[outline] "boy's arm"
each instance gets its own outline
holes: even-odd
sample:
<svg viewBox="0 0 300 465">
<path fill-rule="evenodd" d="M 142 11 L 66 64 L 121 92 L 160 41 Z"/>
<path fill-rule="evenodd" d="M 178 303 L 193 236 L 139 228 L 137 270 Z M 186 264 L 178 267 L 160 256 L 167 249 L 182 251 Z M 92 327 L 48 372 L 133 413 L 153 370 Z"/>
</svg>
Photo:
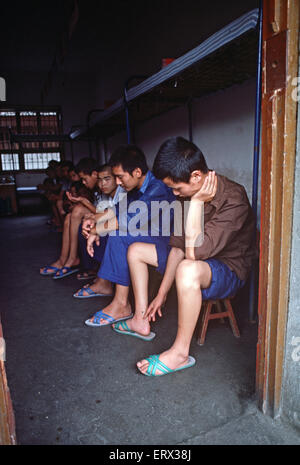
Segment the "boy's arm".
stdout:
<svg viewBox="0 0 300 465">
<path fill-rule="evenodd" d="M 73 197 L 71 193 L 68 191 L 66 191 L 66 195 L 69 200 L 74 203 L 80 203 L 88 209 L 94 214 L 96 213 L 96 208 L 93 203 L 90 202 L 87 198 L 83 197 Z"/>
<path fill-rule="evenodd" d="M 98 221 L 95 226 L 91 230 L 91 234 L 96 234 L 99 236 L 104 235 L 110 232 L 114 231 L 118 229 L 118 221 L 116 217 L 114 215 L 114 217 L 107 219 L 109 220 Z"/>
<path fill-rule="evenodd" d="M 185 255 L 187 259 L 196 260 L 196 250 L 201 247 L 204 241 L 204 202 L 208 202 L 213 199 L 216 193 L 217 183 L 217 179 L 214 171 L 210 171 L 206 177 L 201 189 L 193 195 L 190 200 L 185 229 Z"/>
<path fill-rule="evenodd" d="M 92 213 L 96 213 L 96 208 L 94 204 L 93 206 L 93 202 L 92 204 L 88 199 L 84 197 L 80 197 L 80 201 L 82 205 L 89 209 Z"/>
<path fill-rule="evenodd" d="M 151 303 L 148 308 L 145 314 L 144 318 L 155 321 L 155 315 L 157 311 L 160 317 L 162 316 L 161 309 L 166 300 L 169 291 L 172 285 L 175 278 L 176 270 L 179 264 L 184 258 L 184 251 L 176 247 L 172 247 L 168 257 L 165 273 L 157 295 Z"/>
</svg>

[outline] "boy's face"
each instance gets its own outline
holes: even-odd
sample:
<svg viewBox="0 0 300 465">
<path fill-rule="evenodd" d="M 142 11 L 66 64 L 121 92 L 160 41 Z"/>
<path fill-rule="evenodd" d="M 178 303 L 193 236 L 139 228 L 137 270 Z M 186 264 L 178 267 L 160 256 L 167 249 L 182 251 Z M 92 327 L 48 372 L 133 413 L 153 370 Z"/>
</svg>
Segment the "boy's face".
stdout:
<svg viewBox="0 0 300 465">
<path fill-rule="evenodd" d="M 78 195 L 74 186 L 72 187 L 71 187 L 70 191 L 72 196 L 75 197 L 79 196 Z"/>
<path fill-rule="evenodd" d="M 68 178 L 69 172 L 69 168 L 67 166 L 63 166 L 61 169 L 61 173 L 63 178 Z"/>
<path fill-rule="evenodd" d="M 188 183 L 184 182 L 174 182 L 171 178 L 167 177 L 162 180 L 166 185 L 172 189 L 174 195 L 180 197 L 190 197 L 200 190 L 205 179 L 205 175 L 199 171 L 194 171 L 191 175 Z"/>
<path fill-rule="evenodd" d="M 47 172 L 48 176 L 53 179 L 55 178 L 56 174 L 55 170 L 51 168 L 49 168 Z"/>
<path fill-rule="evenodd" d="M 110 170 L 103 170 L 105 171 L 98 172 L 98 186 L 103 193 L 107 195 L 113 195 L 117 187 L 116 179 L 115 177 Z"/>
<path fill-rule="evenodd" d="M 92 171 L 91 175 L 80 172 L 78 173 L 80 178 L 82 181 L 82 182 L 88 189 L 93 190 L 96 186 L 98 178 L 98 174 L 97 171 Z"/>
<path fill-rule="evenodd" d="M 62 170 L 61 166 L 56 166 L 55 169 L 56 178 L 57 177 L 59 178 L 62 177 Z"/>
<path fill-rule="evenodd" d="M 72 182 L 79 181 L 80 179 L 79 175 L 73 170 L 69 171 L 69 178 Z"/>
<path fill-rule="evenodd" d="M 141 183 L 142 175 L 141 170 L 138 168 L 134 169 L 131 175 L 130 173 L 124 171 L 121 165 L 119 165 L 112 168 L 113 175 L 116 177 L 116 183 L 126 190 L 128 192 L 134 189 L 135 188 L 139 188 Z"/>
</svg>

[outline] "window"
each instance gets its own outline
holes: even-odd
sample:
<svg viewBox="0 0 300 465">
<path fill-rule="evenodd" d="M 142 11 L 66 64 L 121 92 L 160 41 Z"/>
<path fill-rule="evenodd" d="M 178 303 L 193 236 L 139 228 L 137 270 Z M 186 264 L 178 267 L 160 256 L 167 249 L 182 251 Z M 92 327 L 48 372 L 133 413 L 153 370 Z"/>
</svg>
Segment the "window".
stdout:
<svg viewBox="0 0 300 465">
<path fill-rule="evenodd" d="M 43 153 L 45 152 L 41 153 L 24 153 L 24 164 L 25 170 L 47 169 L 49 161 L 52 160 L 60 161 L 60 153 L 58 152 Z"/>
<path fill-rule="evenodd" d="M 48 167 L 48 162 L 53 159 L 58 161 L 62 160 L 63 144 L 60 140 L 53 140 L 53 136 L 62 134 L 62 123 L 60 110 L 56 107 L 54 112 L 53 107 L 48 110 L 35 108 L 23 108 L 19 110 L 4 109 L 0 109 L 0 171 L 17 171 L 44 170 Z M 15 135 L 22 136 L 22 141 L 14 141 Z M 46 139 L 51 134 L 51 140 Z"/>
<path fill-rule="evenodd" d="M 11 154 L 3 153 L 1 153 L 1 158 L 2 170 L 5 171 L 12 171 L 19 170 L 19 155 L 15 153 Z"/>
</svg>

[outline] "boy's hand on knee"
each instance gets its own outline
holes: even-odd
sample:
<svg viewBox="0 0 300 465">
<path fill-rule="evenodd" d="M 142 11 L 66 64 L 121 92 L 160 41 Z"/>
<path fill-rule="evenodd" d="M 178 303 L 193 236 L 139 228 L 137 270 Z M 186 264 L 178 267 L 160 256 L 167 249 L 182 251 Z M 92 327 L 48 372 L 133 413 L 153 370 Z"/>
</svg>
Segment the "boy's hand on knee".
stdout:
<svg viewBox="0 0 300 465">
<path fill-rule="evenodd" d="M 167 296 L 158 294 L 150 304 L 145 314 L 144 318 L 148 318 L 149 321 L 155 321 L 155 316 L 157 312 L 160 317 L 162 317 L 162 309 L 165 303 L 166 299 Z"/>
</svg>

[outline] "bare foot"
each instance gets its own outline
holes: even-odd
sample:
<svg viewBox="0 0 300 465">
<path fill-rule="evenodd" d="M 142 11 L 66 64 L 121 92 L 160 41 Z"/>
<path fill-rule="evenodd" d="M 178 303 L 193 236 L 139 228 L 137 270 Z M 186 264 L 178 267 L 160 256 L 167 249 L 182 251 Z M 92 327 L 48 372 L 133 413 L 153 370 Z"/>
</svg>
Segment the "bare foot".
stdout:
<svg viewBox="0 0 300 465">
<path fill-rule="evenodd" d="M 139 334 L 144 336 L 148 336 L 150 333 L 150 325 L 148 319 L 144 320 L 146 319 L 137 318 L 136 315 L 131 319 L 126 322 L 126 323 L 129 329 Z M 119 331 L 123 331 L 122 327 L 118 327 Z"/>
<path fill-rule="evenodd" d="M 85 285 L 75 293 L 76 296 L 81 291 L 83 291 L 79 294 L 86 296 L 90 294 L 86 291 L 84 289 L 88 287 L 97 294 L 107 294 L 108 296 L 112 294 L 113 292 L 113 288 L 111 282 L 98 278 L 94 283 Z"/>
<path fill-rule="evenodd" d="M 103 313 L 107 314 L 115 319 L 124 318 L 127 316 L 131 315 L 132 311 L 131 310 L 131 306 L 129 303 L 125 304 L 118 302 L 115 298 L 109 305 L 102 309 Z M 110 324 L 106 319 L 102 318 L 99 320 L 100 325 L 105 325 Z M 94 321 L 94 317 L 93 317 L 89 319 L 90 323 Z"/>
<path fill-rule="evenodd" d="M 180 354 L 174 350 L 170 349 L 159 355 L 159 361 L 165 365 L 172 370 L 174 370 L 182 367 L 188 363 L 188 354 L 187 356 Z M 145 359 L 137 362 L 137 367 L 142 374 L 145 374 L 149 366 L 149 361 Z M 158 368 L 156 368 L 155 374 L 157 375 L 166 374 Z"/>
<path fill-rule="evenodd" d="M 49 266 L 58 268 L 62 268 L 64 264 L 59 260 L 61 259 L 58 259 L 58 260 L 52 263 L 51 265 L 40 268 L 40 273 L 43 273 L 45 269 L 49 267 Z M 55 274 L 53 273 L 55 272 L 51 273 L 51 274 Z"/>
<path fill-rule="evenodd" d="M 85 270 L 87 271 L 83 271 L 77 274 L 77 279 L 80 280 L 90 279 L 96 277 L 97 273 L 95 270 Z"/>
</svg>

